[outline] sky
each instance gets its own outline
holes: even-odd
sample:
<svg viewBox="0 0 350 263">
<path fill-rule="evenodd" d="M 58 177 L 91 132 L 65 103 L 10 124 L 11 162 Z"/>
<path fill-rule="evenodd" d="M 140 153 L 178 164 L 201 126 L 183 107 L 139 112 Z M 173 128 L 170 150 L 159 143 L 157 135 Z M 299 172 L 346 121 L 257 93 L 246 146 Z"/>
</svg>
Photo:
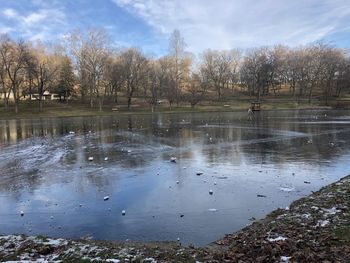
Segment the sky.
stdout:
<svg viewBox="0 0 350 263">
<path fill-rule="evenodd" d="M 255 47 L 282 44 L 290 46 L 297 46 L 319 41 L 323 41 L 337 46 L 346 48 L 350 47 L 350 0 L 172 0 L 24 0 L 0 0 L 0 34 L 6 33 L 13 37 L 33 41 L 40 40 L 44 42 L 54 43 L 75 29 L 87 30 L 91 28 L 105 28 L 116 46 L 123 47 L 139 47 L 149 54 L 157 56 L 167 54 L 170 36 L 174 29 L 178 29 L 186 42 L 188 51 L 198 54 L 206 49 L 215 49 L 219 50 L 237 48 L 245 49 Z"/>
</svg>

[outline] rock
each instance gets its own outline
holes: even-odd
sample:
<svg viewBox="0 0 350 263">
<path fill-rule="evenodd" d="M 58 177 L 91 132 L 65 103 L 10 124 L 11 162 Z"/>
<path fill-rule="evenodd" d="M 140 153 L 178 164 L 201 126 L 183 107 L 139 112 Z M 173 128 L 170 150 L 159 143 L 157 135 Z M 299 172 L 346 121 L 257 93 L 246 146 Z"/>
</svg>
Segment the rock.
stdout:
<svg viewBox="0 0 350 263">
<path fill-rule="evenodd" d="M 197 172 L 196 175 L 198 176 L 203 175 L 203 172 Z"/>
<path fill-rule="evenodd" d="M 209 190 L 209 194 L 212 195 L 213 195 L 213 190 Z"/>
<path fill-rule="evenodd" d="M 180 216 L 181 218 L 185 216 L 183 215 L 182 213 Z"/>
<path fill-rule="evenodd" d="M 176 159 L 178 158 L 174 157 L 171 157 L 170 160 L 170 162 L 175 163 L 176 163 Z"/>
<path fill-rule="evenodd" d="M 89 161 L 93 161 L 95 159 L 93 157 L 89 157 L 88 159 Z"/>
<path fill-rule="evenodd" d="M 304 181 L 305 184 L 311 184 L 311 182 L 309 181 Z"/>
<path fill-rule="evenodd" d="M 124 210 L 122 210 L 121 214 L 122 212 L 122 216 L 125 216 L 126 215 L 126 211 Z"/>
<path fill-rule="evenodd" d="M 20 215 L 23 216 L 24 216 L 24 211 L 20 211 Z"/>
<path fill-rule="evenodd" d="M 105 196 L 104 198 L 104 202 L 105 201 L 109 200 L 109 196 Z"/>
<path fill-rule="evenodd" d="M 104 161 L 108 161 L 108 159 L 110 158 L 106 157 L 105 156 Z"/>
<path fill-rule="evenodd" d="M 257 198 L 258 197 L 266 198 L 268 196 L 265 195 L 257 194 Z"/>
<path fill-rule="evenodd" d="M 176 181 L 177 184 L 179 184 L 179 181 Z"/>
</svg>

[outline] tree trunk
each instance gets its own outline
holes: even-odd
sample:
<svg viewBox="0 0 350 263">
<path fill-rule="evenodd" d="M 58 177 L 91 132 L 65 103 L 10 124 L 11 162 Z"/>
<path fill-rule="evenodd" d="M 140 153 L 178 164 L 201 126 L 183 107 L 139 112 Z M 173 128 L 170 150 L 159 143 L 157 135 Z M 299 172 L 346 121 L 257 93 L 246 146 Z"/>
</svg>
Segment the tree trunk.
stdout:
<svg viewBox="0 0 350 263">
<path fill-rule="evenodd" d="M 18 106 L 18 102 L 19 101 L 15 100 L 15 113 L 17 114 L 19 111 Z"/>
<path fill-rule="evenodd" d="M 8 97 L 7 99 L 6 94 L 4 94 L 3 102 L 4 104 L 5 110 L 8 110 Z"/>
<path fill-rule="evenodd" d="M 42 112 L 43 106 L 42 98 L 39 98 L 39 111 Z"/>
<path fill-rule="evenodd" d="M 219 86 L 217 86 L 218 96 L 218 100 L 222 99 L 221 98 L 221 87 Z"/>
<path fill-rule="evenodd" d="M 131 110 L 131 98 L 132 100 L 131 96 L 128 96 L 128 105 L 127 103 L 128 107 L 128 110 Z"/>
<path fill-rule="evenodd" d="M 93 99 L 91 95 L 90 96 L 90 108 L 93 108 Z"/>
<path fill-rule="evenodd" d="M 99 98 L 99 111 L 102 112 L 103 100 L 102 98 Z"/>
<path fill-rule="evenodd" d="M 311 104 L 312 96 L 312 88 L 311 86 L 308 98 L 308 103 Z"/>
</svg>

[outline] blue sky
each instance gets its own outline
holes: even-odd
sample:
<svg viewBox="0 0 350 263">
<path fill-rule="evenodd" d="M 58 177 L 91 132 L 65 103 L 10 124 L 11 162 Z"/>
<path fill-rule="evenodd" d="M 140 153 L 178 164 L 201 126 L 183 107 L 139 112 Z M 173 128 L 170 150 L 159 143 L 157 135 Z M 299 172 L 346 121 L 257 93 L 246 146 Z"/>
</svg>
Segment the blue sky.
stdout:
<svg viewBox="0 0 350 263">
<path fill-rule="evenodd" d="M 174 29 L 179 29 L 186 41 L 188 50 L 195 53 L 199 53 L 208 48 L 215 49 L 246 48 L 278 44 L 285 44 L 291 46 L 297 46 L 321 40 L 328 42 L 340 47 L 350 47 L 350 0 L 179 0 L 175 1 L 163 0 L 0 0 L 0 33 L 7 33 L 14 37 L 18 37 L 34 41 L 39 39 L 45 42 L 54 42 L 76 28 L 83 30 L 93 27 L 105 27 L 117 46 L 134 46 L 141 47 L 147 54 L 162 55 L 167 53 L 169 36 Z"/>
</svg>

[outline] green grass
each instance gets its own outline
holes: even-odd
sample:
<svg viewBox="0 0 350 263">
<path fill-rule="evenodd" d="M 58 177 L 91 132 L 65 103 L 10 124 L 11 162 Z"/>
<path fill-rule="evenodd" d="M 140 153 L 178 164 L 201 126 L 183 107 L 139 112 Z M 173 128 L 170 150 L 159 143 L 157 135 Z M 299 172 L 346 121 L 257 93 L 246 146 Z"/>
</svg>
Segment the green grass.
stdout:
<svg viewBox="0 0 350 263">
<path fill-rule="evenodd" d="M 113 106 L 105 106 L 101 112 L 98 108 L 92 108 L 77 102 L 69 104 L 59 103 L 45 103 L 42 112 L 40 112 L 37 103 L 32 101 L 23 101 L 19 106 L 19 113 L 15 114 L 13 107 L 6 111 L 2 105 L 0 108 L 0 119 L 29 118 L 52 117 L 68 117 L 91 116 L 113 115 L 132 114 L 152 114 L 151 107 L 147 106 L 132 106 L 132 108 L 129 112 L 125 105 L 118 106 L 118 111 L 112 111 Z M 219 102 L 204 102 L 194 107 L 187 105 L 174 106 L 170 109 L 168 105 L 163 105 L 156 107 L 154 113 L 173 113 L 196 112 L 219 112 L 242 111 L 246 111 L 250 106 L 249 100 L 231 100 L 233 101 Z M 317 104 L 310 104 L 303 102 L 298 104 L 294 102 L 270 99 L 262 103 L 262 110 L 298 109 L 322 108 Z"/>
</svg>

